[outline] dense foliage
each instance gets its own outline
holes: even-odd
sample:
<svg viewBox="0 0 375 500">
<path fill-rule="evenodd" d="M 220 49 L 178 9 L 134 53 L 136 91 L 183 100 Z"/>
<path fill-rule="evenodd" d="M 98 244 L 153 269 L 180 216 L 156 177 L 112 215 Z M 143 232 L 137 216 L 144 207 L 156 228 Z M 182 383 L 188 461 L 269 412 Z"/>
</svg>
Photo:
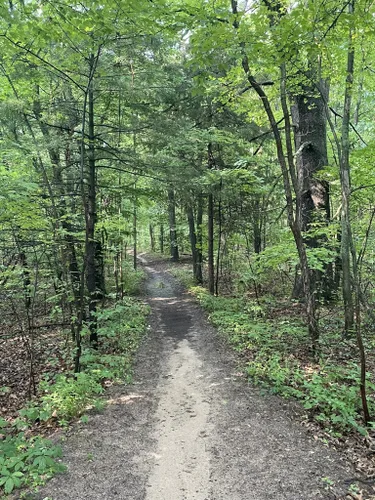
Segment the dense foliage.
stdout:
<svg viewBox="0 0 375 500">
<path fill-rule="evenodd" d="M 105 325 L 129 306 L 128 318 L 140 318 L 127 298 L 137 286 L 137 253 L 139 248 L 166 253 L 176 262 L 184 252 L 192 255 L 194 283 L 207 286 L 210 295 L 202 295 L 216 325 L 231 331 L 231 340 L 239 351 L 247 351 L 249 375 L 270 382 L 280 392 L 294 395 L 339 433 L 352 427 L 365 434 L 373 419 L 373 366 L 365 358 L 373 344 L 374 266 L 374 216 L 373 161 L 374 5 L 368 1 L 211 0 L 65 1 L 14 0 L 1 2 L 0 55 L 0 230 L 1 356 L 2 412 L 8 425 L 22 406 L 37 414 L 39 402 L 27 407 L 26 400 L 39 396 L 46 414 L 33 420 L 66 419 L 80 414 L 88 404 L 83 395 L 95 399 L 105 380 L 125 375 L 123 354 L 133 342 L 132 329 L 142 330 L 141 324 L 111 327 Z M 0 483 L 8 490 L 21 483 L 24 472 L 9 463 Z M 0 455 L 0 460 L 11 460 L 15 441 L 24 437 L 10 433 L 6 440 L 9 458 Z M 343 353 L 333 366 L 327 360 L 328 350 Z M 324 387 L 309 370 L 326 374 Z M 24 456 L 31 474 L 38 463 Z M 55 384 L 44 380 L 47 368 Z M 301 349 L 309 363 L 298 361 Z M 269 306 L 270 301 L 280 304 L 279 310 Z M 351 389 L 342 394 L 342 381 Z"/>
</svg>

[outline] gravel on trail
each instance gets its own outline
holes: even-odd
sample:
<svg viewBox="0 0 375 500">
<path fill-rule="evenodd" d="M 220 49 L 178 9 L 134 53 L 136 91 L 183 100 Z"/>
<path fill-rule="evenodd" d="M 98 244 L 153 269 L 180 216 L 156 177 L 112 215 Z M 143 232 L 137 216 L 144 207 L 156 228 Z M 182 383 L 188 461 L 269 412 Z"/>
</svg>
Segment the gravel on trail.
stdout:
<svg viewBox="0 0 375 500">
<path fill-rule="evenodd" d="M 40 493 L 39 499 L 68 500 L 289 500 L 332 499 L 345 498 L 347 479 L 355 474 L 339 455 L 311 437 L 295 418 L 294 404 L 275 396 L 262 394 L 242 377 L 236 367 L 236 357 L 207 322 L 200 308 L 165 269 L 165 263 L 143 261 L 148 276 L 145 295 L 151 307 L 150 330 L 137 355 L 132 385 L 111 387 L 108 392 L 108 405 L 102 413 L 93 414 L 86 426 L 77 425 L 63 444 L 64 459 L 69 471 L 52 479 Z M 326 490 L 328 483 L 335 485 Z"/>
</svg>

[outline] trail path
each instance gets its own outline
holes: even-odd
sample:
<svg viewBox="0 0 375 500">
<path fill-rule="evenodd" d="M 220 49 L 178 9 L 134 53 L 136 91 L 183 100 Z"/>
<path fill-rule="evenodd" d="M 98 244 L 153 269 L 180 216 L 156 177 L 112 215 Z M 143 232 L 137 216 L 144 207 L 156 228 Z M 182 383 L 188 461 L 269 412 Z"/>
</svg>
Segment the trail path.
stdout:
<svg viewBox="0 0 375 500">
<path fill-rule="evenodd" d="M 293 405 L 273 396 L 263 396 L 237 373 L 235 359 L 228 347 L 224 346 L 200 309 L 163 268 L 162 264 L 155 262 L 145 266 L 149 276 L 147 282 L 147 299 L 151 306 L 150 333 L 138 354 L 133 385 L 111 388 L 108 406 L 104 413 L 93 415 L 86 426 L 78 427 L 63 445 L 68 473 L 54 478 L 44 489 L 40 498 L 50 497 L 57 500 L 285 500 L 335 499 L 344 493 L 344 481 L 354 474 L 335 453 L 309 437 L 293 417 Z M 323 476 L 335 482 L 335 493 L 325 490 Z"/>
</svg>

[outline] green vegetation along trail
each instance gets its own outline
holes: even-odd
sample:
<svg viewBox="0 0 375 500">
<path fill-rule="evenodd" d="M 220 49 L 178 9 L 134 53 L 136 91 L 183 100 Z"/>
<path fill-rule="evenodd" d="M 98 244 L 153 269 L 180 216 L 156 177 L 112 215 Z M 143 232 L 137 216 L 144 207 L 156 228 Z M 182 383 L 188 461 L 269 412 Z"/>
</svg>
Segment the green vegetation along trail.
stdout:
<svg viewBox="0 0 375 500">
<path fill-rule="evenodd" d="M 104 413 L 92 415 L 88 425 L 76 429 L 64 444 L 64 453 L 69 473 L 55 477 L 44 489 L 40 498 L 50 497 L 56 500 L 110 500 L 115 499 L 150 500 L 299 500 L 344 498 L 346 479 L 353 476 L 353 471 L 331 450 L 309 437 L 293 416 L 293 405 L 271 395 L 262 395 L 244 380 L 237 371 L 234 357 L 207 323 L 201 310 L 165 270 L 165 264 L 158 262 L 144 263 L 148 276 L 146 287 L 147 299 L 151 306 L 150 332 L 139 353 L 132 385 L 112 388 L 109 395 L 109 404 Z M 329 490 L 325 489 L 328 483 L 335 485 Z"/>
</svg>

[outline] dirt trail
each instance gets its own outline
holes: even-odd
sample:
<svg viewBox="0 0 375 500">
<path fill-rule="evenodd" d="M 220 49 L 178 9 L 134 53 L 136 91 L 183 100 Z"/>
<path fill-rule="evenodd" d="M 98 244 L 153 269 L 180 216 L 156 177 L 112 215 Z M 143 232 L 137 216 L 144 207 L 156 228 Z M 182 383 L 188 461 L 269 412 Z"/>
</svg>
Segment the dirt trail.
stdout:
<svg viewBox="0 0 375 500">
<path fill-rule="evenodd" d="M 56 500 L 108 500 L 117 499 L 142 500 L 299 500 L 339 498 L 345 490 L 345 480 L 355 475 L 336 454 L 310 438 L 293 417 L 293 405 L 273 396 L 263 396 L 238 375 L 234 357 L 205 319 L 200 309 L 158 262 L 145 265 L 149 276 L 147 283 L 147 298 L 152 308 L 150 333 L 138 354 L 133 385 L 113 388 L 110 394 L 110 403 L 104 413 L 93 415 L 88 425 L 76 429 L 64 444 L 65 459 L 70 471 L 53 479 L 42 492 L 41 499 L 48 496 Z M 324 477 L 335 483 L 334 493 L 325 490 Z"/>
</svg>

